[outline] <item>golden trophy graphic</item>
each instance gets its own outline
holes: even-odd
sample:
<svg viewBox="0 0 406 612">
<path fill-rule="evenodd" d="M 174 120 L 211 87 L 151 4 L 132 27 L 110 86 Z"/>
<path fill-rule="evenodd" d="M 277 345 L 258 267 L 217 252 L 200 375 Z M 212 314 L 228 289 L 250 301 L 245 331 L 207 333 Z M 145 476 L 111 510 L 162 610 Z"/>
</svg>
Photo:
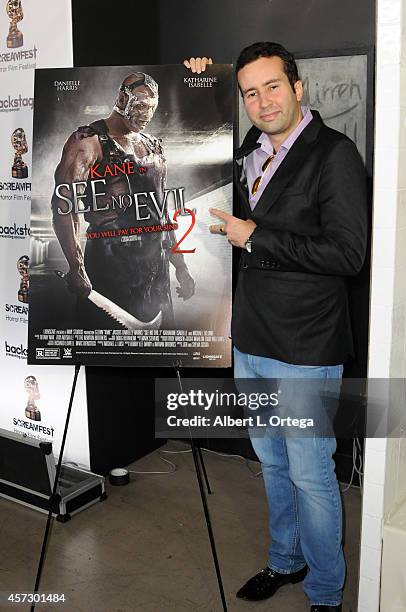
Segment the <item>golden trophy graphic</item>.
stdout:
<svg viewBox="0 0 406 612">
<path fill-rule="evenodd" d="M 23 46 L 23 36 L 22 32 L 18 30 L 17 25 L 23 18 L 23 12 L 22 7 L 21 0 L 8 0 L 6 7 L 7 14 L 10 20 L 9 32 L 7 38 L 7 48 L 15 48 Z"/>
<path fill-rule="evenodd" d="M 29 266 L 29 257 L 25 255 L 19 258 L 17 262 L 17 269 L 21 277 L 21 282 L 20 287 L 18 293 L 18 300 L 24 303 L 28 303 L 29 278 L 29 272 L 28 274 Z"/>
<path fill-rule="evenodd" d="M 33 376 L 27 376 L 24 381 L 24 388 L 28 395 L 28 401 L 25 410 L 25 416 L 30 419 L 36 421 L 41 421 L 41 414 L 36 405 L 35 400 L 40 398 L 39 387 L 36 378 Z"/>
<path fill-rule="evenodd" d="M 18 128 L 13 131 L 11 139 L 12 145 L 16 151 L 12 168 L 12 177 L 14 178 L 23 179 L 28 177 L 28 167 L 22 159 L 22 155 L 28 152 L 28 147 L 25 133 L 22 128 Z"/>
</svg>

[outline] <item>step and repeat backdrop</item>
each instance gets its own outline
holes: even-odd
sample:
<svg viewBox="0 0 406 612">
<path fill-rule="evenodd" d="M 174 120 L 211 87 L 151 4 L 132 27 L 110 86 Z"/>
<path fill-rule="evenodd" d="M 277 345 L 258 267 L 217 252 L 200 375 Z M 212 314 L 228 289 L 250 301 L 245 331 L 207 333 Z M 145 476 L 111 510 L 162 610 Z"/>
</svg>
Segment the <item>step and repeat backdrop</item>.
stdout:
<svg viewBox="0 0 406 612">
<path fill-rule="evenodd" d="M 233 91 L 231 65 L 214 65 L 203 75 L 194 75 L 182 65 L 73 68 L 71 1 L 9 0 L 0 14 L 0 129 L 2 136 L 0 151 L 0 387 L 1 399 L 0 428 L 53 443 L 56 455 L 60 446 L 74 371 L 73 364 L 160 367 L 230 367 L 232 345 L 228 333 L 231 315 L 231 247 L 224 236 L 210 232 L 210 225 L 218 222 L 209 209 L 232 210 Z M 84 367 L 79 376 L 65 458 L 89 468 L 89 442 Z"/>
<path fill-rule="evenodd" d="M 28 320 L 30 305 L 29 268 L 40 270 L 49 253 L 49 237 L 31 239 L 30 220 L 31 213 L 34 91 L 34 68 L 69 67 L 73 64 L 70 0 L 11 0 L 3 3 L 0 12 L 0 131 L 2 137 L 0 152 L 0 415 L 0 428 L 45 441 L 53 441 L 55 455 L 59 451 L 74 372 L 74 367 L 61 368 L 50 365 L 27 365 Z M 89 468 L 89 458 L 85 374 L 83 368 L 79 376 L 65 458 Z M 45 303 L 43 307 L 45 311 L 52 305 Z"/>
</svg>

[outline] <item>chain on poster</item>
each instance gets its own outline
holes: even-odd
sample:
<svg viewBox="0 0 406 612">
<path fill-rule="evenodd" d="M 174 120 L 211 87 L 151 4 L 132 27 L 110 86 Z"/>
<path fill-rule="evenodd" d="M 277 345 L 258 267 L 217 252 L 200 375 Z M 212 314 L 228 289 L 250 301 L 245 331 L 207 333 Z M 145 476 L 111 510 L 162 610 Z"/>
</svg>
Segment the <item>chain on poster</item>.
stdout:
<svg viewBox="0 0 406 612">
<path fill-rule="evenodd" d="M 215 65 L 203 75 L 193 75 L 181 65 L 52 69 L 36 70 L 33 145 L 33 188 L 31 222 L 32 251 L 42 250 L 41 264 L 30 268 L 30 306 L 28 360 L 33 363 L 108 365 L 225 367 L 230 365 L 230 341 L 228 337 L 231 303 L 231 248 L 224 236 L 211 234 L 208 227 L 217 220 L 208 212 L 211 206 L 231 213 L 232 185 L 232 66 Z"/>
</svg>

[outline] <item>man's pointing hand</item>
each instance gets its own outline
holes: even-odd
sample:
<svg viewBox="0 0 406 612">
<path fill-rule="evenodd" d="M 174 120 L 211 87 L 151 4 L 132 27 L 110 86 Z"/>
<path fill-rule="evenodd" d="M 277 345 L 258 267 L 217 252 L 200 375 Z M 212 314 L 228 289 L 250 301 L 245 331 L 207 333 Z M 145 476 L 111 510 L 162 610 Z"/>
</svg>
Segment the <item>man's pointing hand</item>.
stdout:
<svg viewBox="0 0 406 612">
<path fill-rule="evenodd" d="M 251 220 L 242 220 L 237 218 L 230 214 L 215 208 L 210 208 L 209 210 L 212 215 L 220 219 L 224 222 L 224 225 L 211 226 L 210 230 L 213 233 L 224 233 L 231 244 L 236 247 L 245 248 L 245 244 L 248 239 L 256 228 L 255 222 Z M 224 231 L 220 231 L 220 228 L 224 228 Z M 213 232 L 212 228 L 215 228 Z"/>
</svg>

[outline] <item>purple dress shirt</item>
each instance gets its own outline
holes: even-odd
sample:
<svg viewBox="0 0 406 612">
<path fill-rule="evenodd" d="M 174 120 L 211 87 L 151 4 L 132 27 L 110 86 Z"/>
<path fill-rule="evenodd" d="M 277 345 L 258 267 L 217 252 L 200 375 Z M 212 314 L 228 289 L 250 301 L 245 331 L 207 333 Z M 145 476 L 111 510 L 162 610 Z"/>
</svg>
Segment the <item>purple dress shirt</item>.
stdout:
<svg viewBox="0 0 406 612">
<path fill-rule="evenodd" d="M 245 165 L 245 169 L 249 191 L 249 200 L 251 209 L 254 209 L 265 188 L 288 153 L 290 149 L 303 130 L 311 121 L 313 116 L 309 108 L 301 107 L 303 117 L 301 121 L 281 145 L 273 160 L 265 172 L 258 190 L 254 197 L 250 191 L 256 178 L 262 175 L 262 166 L 267 158 L 273 153 L 273 147 L 269 138 L 263 131 L 257 141 L 261 144 L 261 147 L 255 150 L 244 159 Z"/>
</svg>

